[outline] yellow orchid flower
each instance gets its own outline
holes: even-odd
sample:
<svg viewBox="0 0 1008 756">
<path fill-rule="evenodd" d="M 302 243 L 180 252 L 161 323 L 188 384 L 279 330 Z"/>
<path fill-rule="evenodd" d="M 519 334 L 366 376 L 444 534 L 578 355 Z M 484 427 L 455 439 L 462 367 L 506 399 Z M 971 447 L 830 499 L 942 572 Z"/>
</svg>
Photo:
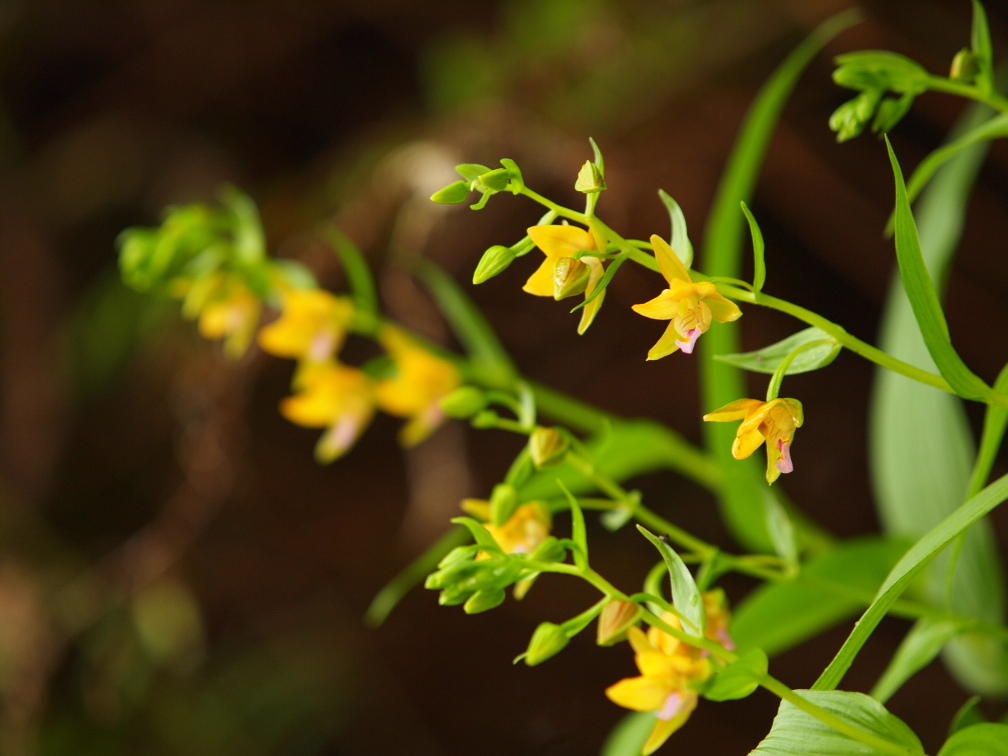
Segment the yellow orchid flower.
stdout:
<svg viewBox="0 0 1008 756">
<path fill-rule="evenodd" d="M 685 267 L 667 243 L 660 236 L 652 235 L 651 241 L 662 275 L 670 286 L 651 301 L 631 307 L 634 311 L 648 318 L 671 321 L 665 332 L 647 355 L 647 360 L 654 360 L 668 355 L 679 349 L 688 354 L 692 353 L 697 338 L 709 329 L 712 319 L 722 323 L 737 320 L 742 314 L 738 306 L 718 293 L 714 284 L 707 282 L 694 283 Z"/>
<path fill-rule="evenodd" d="M 555 296 L 555 271 L 556 261 L 561 258 L 570 258 L 579 251 L 605 251 L 605 242 L 599 240 L 596 234 L 579 227 L 567 225 L 541 225 L 528 228 L 527 232 L 530 238 L 547 257 L 539 267 L 529 278 L 523 288 L 525 292 L 539 296 Z M 604 267 L 598 258 L 585 256 L 580 261 L 587 266 L 589 273 L 584 293 L 586 298 L 590 296 L 604 273 Z M 582 316 L 578 329 L 578 334 L 583 334 L 591 324 L 602 304 L 606 292 L 603 292 L 582 309 Z"/>
<path fill-rule="evenodd" d="M 379 381 L 375 387 L 375 398 L 379 407 L 389 414 L 409 419 L 399 434 L 400 442 L 407 447 L 415 446 L 429 436 L 446 419 L 438 401 L 453 391 L 462 383 L 459 373 L 453 364 L 434 355 L 419 345 L 401 330 L 392 326 L 386 326 L 378 338 L 395 363 L 396 376 Z"/>
<path fill-rule="evenodd" d="M 710 662 L 695 649 L 655 627 L 650 628 L 646 634 L 633 625 L 627 631 L 628 640 L 635 653 L 635 662 L 642 676 L 623 679 L 606 689 L 606 696 L 616 704 L 635 711 L 654 712 L 657 719 L 651 734 L 643 749 L 644 756 L 651 754 L 685 723 L 697 705 L 699 696 L 692 684 L 704 681 L 711 676 Z M 679 626 L 678 619 L 666 612 L 661 618 L 671 625 Z"/>
<path fill-rule="evenodd" d="M 717 422 L 727 422 L 741 419 L 732 448 L 732 454 L 737 459 L 748 458 L 765 440 L 767 451 L 766 480 L 771 484 L 783 473 L 792 473 L 793 467 L 790 451 L 796 429 L 803 424 L 803 409 L 799 400 L 777 398 L 767 402 L 751 399 L 739 399 L 703 416 L 704 421 Z"/>
<path fill-rule="evenodd" d="M 332 362 L 325 364 L 306 366 L 299 370 L 296 379 L 297 394 L 283 400 L 280 405 L 280 413 L 293 423 L 306 427 L 323 427 L 327 429 L 320 438 L 315 449 L 316 459 L 322 463 L 329 463 L 341 456 L 350 448 L 370 422 L 374 412 L 372 381 L 359 369 Z"/>
<path fill-rule="evenodd" d="M 222 277 L 213 279 L 214 285 L 200 305 L 198 311 L 198 330 L 203 337 L 211 340 L 224 339 L 224 350 L 226 355 L 233 359 L 239 358 L 246 352 L 259 321 L 261 310 L 261 301 L 241 280 L 233 276 Z"/>
<path fill-rule="evenodd" d="M 495 526 L 490 523 L 491 515 L 491 504 L 485 500 L 467 499 L 462 502 L 462 509 L 484 521 L 484 526 L 505 553 L 532 553 L 550 534 L 552 521 L 549 509 L 543 502 L 537 501 L 528 502 L 518 507 L 507 521 L 502 526 Z"/>
<path fill-rule="evenodd" d="M 462 502 L 461 509 L 482 520 L 484 526 L 504 552 L 510 554 L 530 554 L 550 535 L 552 520 L 550 512 L 546 504 L 539 501 L 532 501 L 519 506 L 507 521 L 501 526 L 491 525 L 491 503 L 485 500 L 467 499 Z M 522 599 L 535 582 L 535 576 L 515 583 L 513 596 L 518 600 Z M 476 559 L 485 559 L 489 556 L 484 552 L 480 552 Z"/>
<path fill-rule="evenodd" d="M 319 289 L 304 290 L 289 290 L 282 296 L 282 312 L 279 318 L 259 331 L 258 342 L 263 350 L 275 356 L 302 360 L 313 363 L 321 363 L 330 359 L 341 347 L 353 315 L 353 305 L 348 299 L 335 296 L 327 291 Z"/>
</svg>

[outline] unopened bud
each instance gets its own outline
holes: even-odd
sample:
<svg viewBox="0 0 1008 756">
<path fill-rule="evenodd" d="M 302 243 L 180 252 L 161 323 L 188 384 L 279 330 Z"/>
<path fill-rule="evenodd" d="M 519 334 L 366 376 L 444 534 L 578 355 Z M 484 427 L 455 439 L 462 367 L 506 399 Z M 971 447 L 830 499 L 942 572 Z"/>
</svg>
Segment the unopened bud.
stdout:
<svg viewBox="0 0 1008 756">
<path fill-rule="evenodd" d="M 514 486 L 507 484 L 498 484 L 494 488 L 491 494 L 490 502 L 491 508 L 491 521 L 494 525 L 499 527 L 508 521 L 518 507 L 517 491 Z"/>
<path fill-rule="evenodd" d="M 980 68 L 971 50 L 963 48 L 953 58 L 950 69 L 949 78 L 962 81 L 972 81 L 980 72 Z"/>
<path fill-rule="evenodd" d="M 580 169 L 575 185 L 575 189 L 580 192 L 587 193 L 599 192 L 607 188 L 601 172 L 596 164 L 591 161 L 587 161 Z"/>
<path fill-rule="evenodd" d="M 479 176 L 477 188 L 486 191 L 500 191 L 506 188 L 508 183 L 509 177 L 507 169 L 501 168 L 490 171 Z"/>
<path fill-rule="evenodd" d="M 529 437 L 529 452 L 533 462 L 537 468 L 544 468 L 558 463 L 569 448 L 569 441 L 554 428 L 537 427 Z"/>
<path fill-rule="evenodd" d="M 475 415 L 470 422 L 473 427 L 480 429 L 487 429 L 496 427 L 499 417 L 493 410 L 483 410 Z"/>
<path fill-rule="evenodd" d="M 513 249 L 499 245 L 495 245 L 486 250 L 481 258 L 473 275 L 473 284 L 480 284 L 504 271 L 514 261 L 516 254 Z"/>
<path fill-rule="evenodd" d="M 544 622 L 537 627 L 530 641 L 525 658 L 525 663 L 529 666 L 536 666 L 563 650 L 569 643 L 569 639 L 564 629 L 558 625 L 548 622 Z"/>
<path fill-rule="evenodd" d="M 500 605 L 505 600 L 505 593 L 503 589 L 497 588 L 486 588 L 478 591 L 467 600 L 464 605 L 464 611 L 468 614 L 475 614 L 490 610 Z"/>
<path fill-rule="evenodd" d="M 558 257 L 554 259 L 553 293 L 554 299 L 558 300 L 583 293 L 589 281 L 590 270 L 586 264 L 572 257 Z"/>
<path fill-rule="evenodd" d="M 549 536 L 532 551 L 529 557 L 532 561 L 551 562 L 558 562 L 563 560 L 566 556 L 566 549 L 557 538 L 553 536 Z"/>
<path fill-rule="evenodd" d="M 486 405 L 485 394 L 479 389 L 472 386 L 462 386 L 441 399 L 440 404 L 442 411 L 449 417 L 457 419 L 467 419 L 484 409 Z"/>
<path fill-rule="evenodd" d="M 433 202 L 443 204 L 458 204 L 464 202 L 468 196 L 469 188 L 469 184 L 464 181 L 457 181 L 434 193 L 430 198 Z"/>
<path fill-rule="evenodd" d="M 606 604 L 599 617 L 597 625 L 597 644 L 601 646 L 609 646 L 623 639 L 628 628 L 636 622 L 640 612 L 639 606 L 631 602 L 615 599 Z"/>
</svg>

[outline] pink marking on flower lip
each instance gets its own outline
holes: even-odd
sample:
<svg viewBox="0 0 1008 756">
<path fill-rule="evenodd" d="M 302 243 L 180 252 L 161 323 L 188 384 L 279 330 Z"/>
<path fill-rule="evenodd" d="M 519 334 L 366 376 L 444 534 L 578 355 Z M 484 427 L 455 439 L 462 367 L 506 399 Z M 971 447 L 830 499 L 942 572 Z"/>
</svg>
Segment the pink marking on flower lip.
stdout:
<svg viewBox="0 0 1008 756">
<path fill-rule="evenodd" d="M 661 707 L 656 713 L 657 718 L 664 721 L 671 720 L 679 711 L 685 702 L 681 694 L 677 692 L 672 692 L 666 698 Z"/>
<path fill-rule="evenodd" d="M 335 336 L 330 330 L 320 330 L 311 341 L 308 352 L 308 356 L 315 362 L 322 362 L 329 358 L 335 345 Z"/>
<path fill-rule="evenodd" d="M 334 450 L 341 454 L 351 446 L 356 438 L 360 424 L 357 418 L 350 414 L 345 414 L 327 433 L 327 440 Z"/>
<path fill-rule="evenodd" d="M 790 473 L 794 470 L 790 452 L 790 443 L 779 438 L 777 445 L 781 453 L 781 458 L 777 460 L 776 465 L 777 469 L 782 473 Z"/>
<path fill-rule="evenodd" d="M 729 635 L 727 629 L 722 627 L 717 630 L 716 635 L 724 648 L 730 651 L 734 651 L 736 649 L 736 645 Z"/>
<path fill-rule="evenodd" d="M 686 342 L 678 340 L 674 343 L 680 348 L 683 353 L 691 354 L 694 348 L 696 341 L 702 332 L 700 328 L 694 328 L 686 331 L 685 335 L 687 338 Z"/>
</svg>

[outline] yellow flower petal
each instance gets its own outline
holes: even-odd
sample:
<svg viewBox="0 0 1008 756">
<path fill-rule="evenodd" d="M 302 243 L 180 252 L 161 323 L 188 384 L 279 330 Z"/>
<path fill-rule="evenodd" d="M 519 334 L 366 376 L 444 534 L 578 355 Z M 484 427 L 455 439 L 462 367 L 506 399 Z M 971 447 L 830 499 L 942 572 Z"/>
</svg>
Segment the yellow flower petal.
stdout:
<svg viewBox="0 0 1008 756">
<path fill-rule="evenodd" d="M 649 678 L 673 678 L 677 676 L 679 671 L 673 657 L 658 650 L 640 652 L 635 655 L 635 662 L 642 675 Z"/>
<path fill-rule="evenodd" d="M 635 653 L 643 653 L 656 650 L 655 648 L 645 633 L 639 627 L 633 626 L 627 629 L 627 637 L 630 644 Z"/>
<path fill-rule="evenodd" d="M 670 284 L 675 280 L 691 281 L 688 271 L 665 240 L 653 234 L 650 238 L 659 267 L 663 276 Z"/>
<path fill-rule="evenodd" d="M 732 451 L 733 458 L 740 460 L 748 457 L 766 440 L 759 430 L 754 428 L 745 433 L 738 434 L 733 442 Z"/>
<path fill-rule="evenodd" d="M 656 297 L 644 303 L 632 305 L 632 310 L 645 317 L 658 320 L 669 320 L 676 314 L 678 305 L 678 300 L 672 297 L 670 290 L 666 289 Z"/>
<path fill-rule="evenodd" d="M 582 314 L 577 333 L 582 336 L 591 325 L 602 305 L 607 292 L 603 291 L 582 309 Z M 592 294 L 597 284 L 604 274 L 604 267 L 598 258 L 583 258 L 583 262 L 590 268 L 589 281 L 585 293 L 586 298 Z"/>
<path fill-rule="evenodd" d="M 685 691 L 681 694 L 684 699 L 681 703 L 678 712 L 668 720 L 658 719 L 652 732 L 642 751 L 643 756 L 648 756 L 658 749 L 675 732 L 683 726 L 697 705 L 698 698 L 697 694 L 691 691 Z"/>
<path fill-rule="evenodd" d="M 736 400 L 714 411 L 703 416 L 703 421 L 718 422 L 724 422 L 738 420 L 743 418 L 749 410 L 763 403 L 758 400 L 745 398 Z"/>
<path fill-rule="evenodd" d="M 705 297 L 704 301 L 710 309 L 714 319 L 721 323 L 730 322 L 738 319 L 742 314 L 740 308 L 733 302 L 725 298 L 719 293 L 715 291 L 714 293 Z"/>
<path fill-rule="evenodd" d="M 670 323 L 663 335 L 649 351 L 647 356 L 647 360 L 656 360 L 673 353 L 680 348 L 675 341 L 681 341 L 685 338 L 675 330 L 674 323 Z"/>
<path fill-rule="evenodd" d="M 546 254 L 547 258 L 560 257 L 569 257 L 581 250 L 596 250 L 594 237 L 585 229 L 575 226 L 554 224 L 534 226 L 527 229 L 528 235 L 538 248 Z"/>
<path fill-rule="evenodd" d="M 551 258 L 547 257 L 533 274 L 529 278 L 523 287 L 523 291 L 538 296 L 553 296 L 553 262 Z"/>
<path fill-rule="evenodd" d="M 606 689 L 605 693 L 608 698 L 618 705 L 632 710 L 645 712 L 654 711 L 661 707 L 671 690 L 653 679 L 641 677 L 623 679 Z"/>
</svg>

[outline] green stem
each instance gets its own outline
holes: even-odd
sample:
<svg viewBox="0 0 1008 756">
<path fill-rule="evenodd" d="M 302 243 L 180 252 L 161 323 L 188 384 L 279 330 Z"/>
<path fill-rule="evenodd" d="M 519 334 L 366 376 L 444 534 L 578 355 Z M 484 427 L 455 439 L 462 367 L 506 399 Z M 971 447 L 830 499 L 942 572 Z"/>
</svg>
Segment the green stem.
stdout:
<svg viewBox="0 0 1008 756">
<path fill-rule="evenodd" d="M 932 76 L 927 83 L 930 90 L 952 94 L 984 103 L 1001 112 L 1008 112 L 1008 99 L 994 91 L 985 92 L 974 86 L 944 77 Z"/>
</svg>

